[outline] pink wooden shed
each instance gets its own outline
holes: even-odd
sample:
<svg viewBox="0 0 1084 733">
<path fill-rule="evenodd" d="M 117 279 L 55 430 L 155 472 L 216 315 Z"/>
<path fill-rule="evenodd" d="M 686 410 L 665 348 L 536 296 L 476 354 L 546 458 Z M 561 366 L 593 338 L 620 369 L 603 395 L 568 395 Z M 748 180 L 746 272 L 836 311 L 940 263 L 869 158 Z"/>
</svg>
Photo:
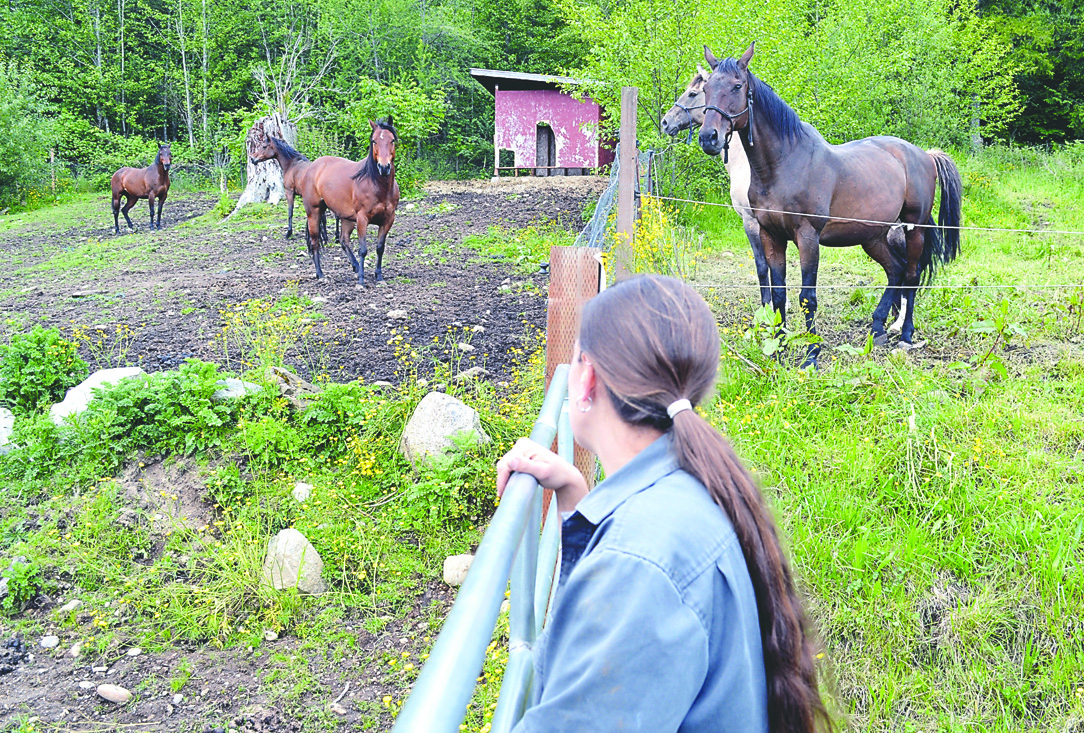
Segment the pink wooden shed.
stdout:
<svg viewBox="0 0 1084 733">
<path fill-rule="evenodd" d="M 589 97 L 578 99 L 558 87 L 587 84 L 582 80 L 565 77 L 480 69 L 474 68 L 470 73 L 495 96 L 494 176 L 498 176 L 502 170 L 531 170 L 536 175 L 583 175 L 613 162 L 612 146 L 599 138 L 599 127 L 603 114 L 601 107 Z"/>
</svg>

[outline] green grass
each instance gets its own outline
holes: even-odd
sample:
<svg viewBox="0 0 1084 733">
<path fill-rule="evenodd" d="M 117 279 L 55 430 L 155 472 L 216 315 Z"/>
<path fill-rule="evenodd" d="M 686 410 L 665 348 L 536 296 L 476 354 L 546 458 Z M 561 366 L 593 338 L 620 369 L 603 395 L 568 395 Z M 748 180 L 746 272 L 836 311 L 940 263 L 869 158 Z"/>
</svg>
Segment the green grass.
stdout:
<svg viewBox="0 0 1084 733">
<path fill-rule="evenodd" d="M 542 226 L 512 231 L 499 227 L 490 227 L 485 235 L 471 235 L 464 238 L 462 246 L 476 252 L 484 258 L 501 260 L 512 264 L 514 273 L 521 278 L 537 272 L 542 262 L 548 261 L 551 246 L 570 246 L 576 235 L 556 226 Z"/>
</svg>

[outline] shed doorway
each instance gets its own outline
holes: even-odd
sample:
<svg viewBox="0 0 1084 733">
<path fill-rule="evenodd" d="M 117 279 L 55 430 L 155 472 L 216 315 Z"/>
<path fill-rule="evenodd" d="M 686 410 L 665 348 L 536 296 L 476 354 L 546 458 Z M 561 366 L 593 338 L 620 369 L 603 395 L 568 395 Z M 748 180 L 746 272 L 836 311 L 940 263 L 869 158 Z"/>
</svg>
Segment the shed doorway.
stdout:
<svg viewBox="0 0 1084 733">
<path fill-rule="evenodd" d="M 556 138 L 552 128 L 549 124 L 539 123 L 536 129 L 536 166 L 540 166 L 535 170 L 535 176 L 563 175 L 563 171 L 557 169 Z"/>
</svg>

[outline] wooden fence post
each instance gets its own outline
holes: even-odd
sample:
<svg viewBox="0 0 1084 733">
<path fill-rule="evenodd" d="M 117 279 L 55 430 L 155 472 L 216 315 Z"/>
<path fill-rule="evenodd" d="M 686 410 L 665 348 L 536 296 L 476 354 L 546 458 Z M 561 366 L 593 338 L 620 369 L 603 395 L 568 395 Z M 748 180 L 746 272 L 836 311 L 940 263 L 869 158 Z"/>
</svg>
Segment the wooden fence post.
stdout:
<svg viewBox="0 0 1084 733">
<path fill-rule="evenodd" d="M 617 242 L 615 249 L 615 281 L 621 281 L 631 275 L 635 214 L 635 200 L 634 196 L 637 177 L 637 153 L 636 128 L 638 89 L 634 87 L 623 87 L 621 102 L 619 175 L 618 182 L 618 207 L 616 224 Z"/>
</svg>

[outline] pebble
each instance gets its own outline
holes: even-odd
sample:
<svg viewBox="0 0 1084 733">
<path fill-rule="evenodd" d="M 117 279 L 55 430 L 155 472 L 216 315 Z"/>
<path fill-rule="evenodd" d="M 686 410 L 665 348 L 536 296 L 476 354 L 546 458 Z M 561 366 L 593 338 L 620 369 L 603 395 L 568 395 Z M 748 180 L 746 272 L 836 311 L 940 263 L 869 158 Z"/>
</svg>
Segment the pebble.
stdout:
<svg viewBox="0 0 1084 733">
<path fill-rule="evenodd" d="M 338 703 L 332 703 L 330 706 L 330 710 L 338 715 L 343 716 L 347 715 L 348 711 L 345 707 Z"/>
<path fill-rule="evenodd" d="M 81 604 L 81 600 L 76 599 L 70 601 L 58 609 L 60 613 L 68 613 L 78 608 Z"/>
<path fill-rule="evenodd" d="M 69 655 L 73 657 L 78 657 L 81 653 L 83 646 L 81 642 L 73 645 L 69 651 Z"/>
<path fill-rule="evenodd" d="M 278 639 L 278 633 L 272 630 L 265 630 L 263 637 L 265 641 L 274 641 Z"/>
<path fill-rule="evenodd" d="M 183 695 L 178 693 L 173 696 L 172 700 L 174 705 L 178 705 L 182 703 L 184 699 Z"/>
<path fill-rule="evenodd" d="M 96 673 L 103 673 L 107 671 L 109 667 L 105 666 L 94 666 L 96 667 L 92 667 L 92 671 Z"/>
<path fill-rule="evenodd" d="M 42 637 L 39 643 L 44 648 L 51 649 L 56 647 L 59 645 L 60 641 L 59 637 L 52 635 L 47 635 L 49 636 Z"/>
<path fill-rule="evenodd" d="M 132 647 L 127 652 L 127 656 L 132 657 L 139 656 L 142 652 L 141 648 L 137 647 Z"/>
<path fill-rule="evenodd" d="M 386 315 L 388 319 L 393 320 L 405 320 L 409 319 L 409 315 L 407 311 L 399 309 L 401 310 L 394 310 L 388 311 Z"/>
<path fill-rule="evenodd" d="M 85 690 L 92 689 L 96 687 L 95 683 L 90 681 L 79 681 L 79 687 Z"/>
<path fill-rule="evenodd" d="M 97 694 L 104 699 L 119 704 L 127 703 L 132 697 L 132 693 L 126 689 L 117 685 L 109 684 L 98 685 Z"/>
<path fill-rule="evenodd" d="M 460 350 L 464 352 L 472 352 L 476 350 L 474 346 L 468 343 L 464 342 L 459 342 L 457 345 Z"/>
</svg>

